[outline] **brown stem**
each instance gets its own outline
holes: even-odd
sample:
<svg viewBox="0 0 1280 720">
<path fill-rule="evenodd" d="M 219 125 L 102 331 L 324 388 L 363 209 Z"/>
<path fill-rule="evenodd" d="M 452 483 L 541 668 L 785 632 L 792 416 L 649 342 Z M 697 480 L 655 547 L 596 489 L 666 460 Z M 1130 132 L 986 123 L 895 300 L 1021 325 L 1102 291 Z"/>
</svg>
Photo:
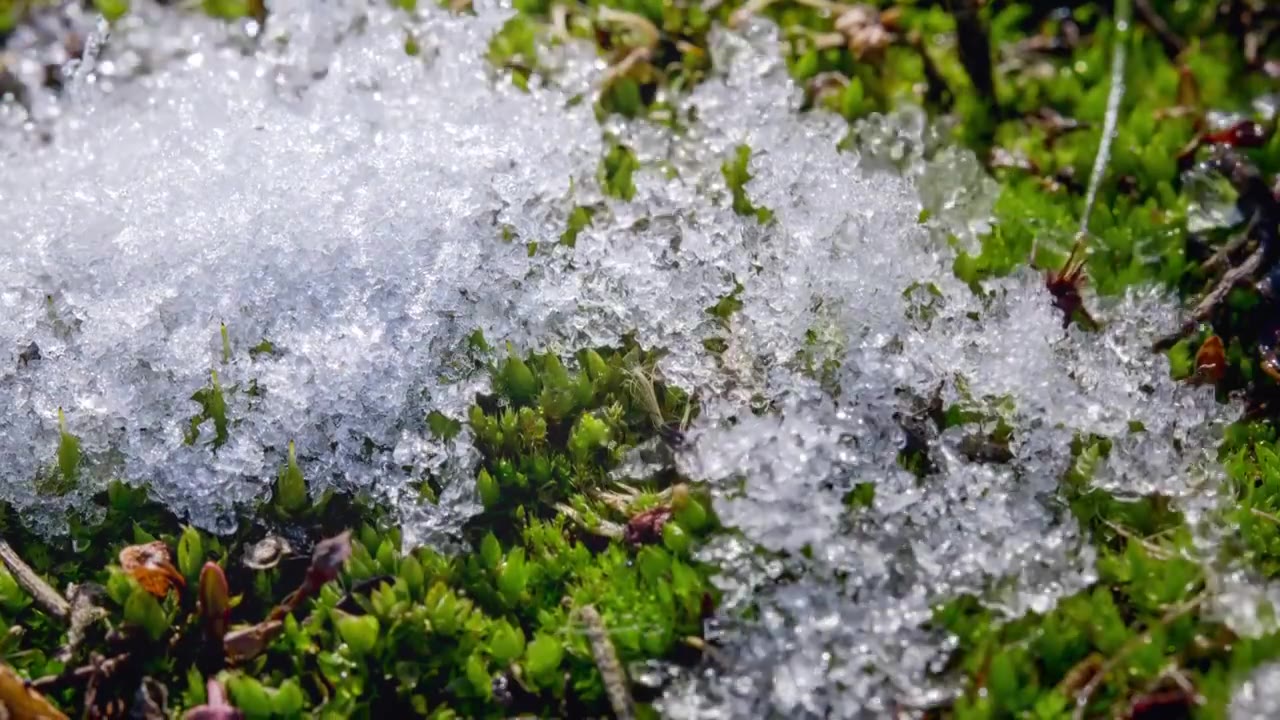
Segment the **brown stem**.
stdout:
<svg viewBox="0 0 1280 720">
<path fill-rule="evenodd" d="M 1134 0 L 1134 6 L 1139 16 L 1153 31 L 1161 43 L 1166 54 L 1170 59 L 1175 61 L 1186 48 L 1186 42 L 1172 30 L 1162 16 L 1161 17 L 1148 0 Z"/>
<path fill-rule="evenodd" d="M 71 612 L 71 604 L 31 568 L 6 541 L 0 539 L 0 559 L 18 584 L 27 592 L 46 613 L 60 619 L 67 619 Z"/>
<path fill-rule="evenodd" d="M 82 585 L 71 585 L 68 590 L 70 609 L 69 614 L 70 626 L 67 637 L 67 642 L 59 651 L 56 657 L 64 663 L 70 661 L 78 648 L 83 642 L 89 627 L 108 616 L 107 611 L 94 603 L 89 589 Z"/>
<path fill-rule="evenodd" d="M 647 18 L 636 13 L 614 9 L 607 6 L 600 6 L 597 12 L 597 20 L 602 23 L 619 25 L 630 29 L 639 36 L 641 46 L 653 49 L 658 47 L 661 37 L 659 29 Z"/>
<path fill-rule="evenodd" d="M 956 23 L 957 44 L 962 64 L 974 87 L 984 100 L 994 109 L 997 103 L 992 62 L 992 52 L 988 34 L 978 14 L 978 2 L 974 0 L 955 0 L 956 6 L 951 11 Z"/>
<path fill-rule="evenodd" d="M 68 670 L 56 675 L 45 676 L 31 681 L 30 686 L 46 694 L 53 691 L 87 682 L 98 675 L 110 676 L 119 666 L 128 662 L 131 658 L 130 653 L 126 652 L 112 657 L 92 662 L 83 666 Z"/>
<path fill-rule="evenodd" d="M 1207 272 L 1217 270 L 1220 266 L 1228 265 L 1230 257 L 1242 248 L 1249 242 L 1251 233 L 1256 217 L 1251 221 L 1245 232 L 1232 238 L 1216 251 L 1212 256 L 1201 263 L 1200 270 Z"/>
<path fill-rule="evenodd" d="M 1176 331 L 1160 338 L 1153 345 L 1153 351 L 1160 352 L 1169 349 L 1180 340 L 1194 332 L 1199 323 L 1210 317 L 1213 313 L 1227 298 L 1231 290 L 1249 280 L 1261 268 L 1264 255 L 1264 247 L 1259 247 L 1241 264 L 1228 270 L 1214 288 L 1200 301 L 1189 319 Z"/>
<path fill-rule="evenodd" d="M 608 699 L 617 720 L 631 720 L 635 719 L 634 702 L 629 689 L 627 676 L 623 669 L 602 618 L 592 605 L 584 605 L 578 609 L 578 617 L 585 626 L 586 632 L 597 668 L 601 674 Z"/>
<path fill-rule="evenodd" d="M 644 46 L 638 46 L 631 49 L 621 61 L 609 67 L 604 76 L 603 85 L 606 89 L 619 79 L 626 76 L 636 65 L 642 62 L 646 62 L 650 59 L 652 52 L 651 48 Z"/>
</svg>

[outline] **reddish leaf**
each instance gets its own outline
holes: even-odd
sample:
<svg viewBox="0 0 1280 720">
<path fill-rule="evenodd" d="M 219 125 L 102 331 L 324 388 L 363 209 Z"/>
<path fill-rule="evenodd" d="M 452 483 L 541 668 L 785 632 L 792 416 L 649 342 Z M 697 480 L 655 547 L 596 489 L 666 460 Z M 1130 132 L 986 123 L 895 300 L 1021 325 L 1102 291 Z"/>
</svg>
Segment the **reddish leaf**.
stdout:
<svg viewBox="0 0 1280 720">
<path fill-rule="evenodd" d="M 168 548 L 163 541 L 158 541 L 125 547 L 119 554 L 119 560 L 124 571 L 134 578 L 148 593 L 160 598 L 166 597 L 171 586 L 185 587 L 185 580 L 181 573 L 173 566 Z"/>
<path fill-rule="evenodd" d="M 628 523 L 624 532 L 624 540 L 631 545 L 655 544 L 661 541 L 663 528 L 672 515 L 672 508 L 665 506 L 660 506 L 635 515 Z"/>
<path fill-rule="evenodd" d="M 1221 339 L 1216 335 L 1211 335 L 1201 346 L 1195 355 L 1195 382 L 1210 383 L 1216 383 L 1222 379 L 1227 369 L 1227 361 L 1224 347 Z"/>
<path fill-rule="evenodd" d="M 221 642 L 226 634 L 229 620 L 230 600 L 228 582 L 220 566 L 212 562 L 206 562 L 200 574 L 198 597 L 199 611 L 207 637 L 214 642 Z"/>
</svg>

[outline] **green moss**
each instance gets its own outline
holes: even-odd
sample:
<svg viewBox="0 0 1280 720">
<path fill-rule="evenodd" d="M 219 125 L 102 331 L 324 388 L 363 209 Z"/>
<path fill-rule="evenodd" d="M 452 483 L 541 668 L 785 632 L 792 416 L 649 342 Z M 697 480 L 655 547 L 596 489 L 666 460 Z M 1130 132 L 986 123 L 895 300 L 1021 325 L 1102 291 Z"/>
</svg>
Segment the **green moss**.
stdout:
<svg viewBox="0 0 1280 720">
<path fill-rule="evenodd" d="M 732 194 L 732 206 L 735 212 L 740 215 L 755 217 L 760 224 L 766 224 L 772 220 L 774 214 L 769 209 L 757 206 L 748 198 L 745 187 L 753 177 L 748 169 L 752 150 L 747 145 L 740 145 L 735 148 L 734 155 L 722 165 L 722 174 Z"/>
<path fill-rule="evenodd" d="M 291 445 L 270 505 L 245 509 L 240 531 L 223 539 L 183 526 L 139 490 L 116 483 L 96 500 L 105 516 L 97 523 L 73 519 L 71 538 L 52 542 L 29 535 L 10 512 L 2 532 L 37 571 L 63 585 L 68 581 L 100 583 L 111 633 L 98 626 L 70 658 L 54 659 L 66 640 L 66 625 L 37 607 L 9 574 L 0 572 L 0 627 L 25 626 L 25 634 L 7 636 L 9 662 L 63 707 L 78 707 L 84 700 L 82 684 L 50 679 L 96 652 L 108 657 L 128 651 L 131 667 L 167 685 L 172 709 L 204 702 L 204 679 L 219 677 L 234 703 L 250 717 L 272 717 L 319 709 L 327 716 L 506 717 L 524 712 L 561 716 L 599 715 L 609 707 L 588 635 L 574 610 L 594 607 L 623 665 L 633 661 L 690 657 L 700 638 L 703 616 L 717 601 L 705 567 L 691 559 L 691 550 L 716 524 L 705 493 L 670 475 L 620 486 L 608 477 L 627 451 L 647 442 L 679 433 L 667 423 L 691 414 L 688 395 L 653 378 L 656 354 L 629 343 L 621 348 L 583 351 L 571 371 L 556 354 L 509 354 L 491 365 L 496 393 L 479 397 L 466 422 L 483 457 L 477 486 L 487 508 L 465 528 L 474 552 L 445 555 L 427 548 L 405 553 L 398 531 L 386 523 L 382 513 L 354 498 L 327 496 L 310 506 L 303 469 Z M 257 570 L 240 562 L 245 551 L 263 537 L 262 519 L 286 523 L 292 538 L 320 539 L 338 531 L 333 522 L 359 522 L 342 574 L 287 615 L 253 658 L 230 666 L 202 634 L 194 587 L 208 561 L 220 565 L 230 587 L 232 630 L 258 622 L 312 571 L 289 561 Z M 117 555 L 127 544 L 158 541 L 169 547 L 185 585 L 159 598 L 141 587 L 141 577 L 118 565 Z M 438 435 L 455 436 L 463 423 L 434 412 L 427 424 Z M 100 696 L 133 691 L 133 687 L 99 686 Z M 478 335 L 472 347 L 483 357 L 491 349 Z"/>
<path fill-rule="evenodd" d="M 1063 499 L 1098 548 L 1098 580 L 1088 588 L 1060 600 L 1050 613 L 1001 618 L 971 595 L 938 606 L 934 622 L 956 636 L 959 644 L 951 665 L 966 678 L 964 695 L 938 715 L 947 718 L 1065 718 L 1081 702 L 1087 717 L 1121 716 L 1156 692 L 1176 689 L 1175 676 L 1188 681 L 1206 702 L 1197 708 L 1188 700 L 1181 705 L 1196 717 L 1221 717 L 1235 683 L 1257 665 L 1280 656 L 1280 633 L 1254 638 L 1237 637 L 1204 606 L 1208 591 L 1203 568 L 1195 559 L 1190 530 L 1164 497 L 1121 499 L 1087 485 L 1095 465 L 1110 450 L 1107 440 L 1081 438 L 1074 444 L 1075 462 L 1063 481 Z"/>
<path fill-rule="evenodd" d="M 639 166 L 638 161 L 633 151 L 624 145 L 614 142 L 603 160 L 599 172 L 601 186 L 607 194 L 619 199 L 629 201 L 634 197 L 636 190 L 632 176 Z"/>
<path fill-rule="evenodd" d="M 1225 442 L 1220 451 L 1229 479 L 1231 504 L 1227 507 L 1224 521 L 1237 530 L 1228 540 L 1223 553 L 1243 558 L 1268 579 L 1280 575 L 1280 450 L 1276 443 L 1276 429 L 1271 423 L 1241 422 L 1229 428 Z"/>
<path fill-rule="evenodd" d="M 1257 665 L 1280 656 L 1280 636 L 1273 634 L 1257 639 L 1237 637 L 1203 607 L 1204 580 L 1200 568 L 1177 552 L 1189 541 L 1185 531 L 1159 542 L 1131 540 L 1119 551 L 1104 550 L 1099 562 L 1099 581 L 1094 586 L 1060 601 L 1053 611 L 1004 622 L 968 596 L 938 608 L 936 622 L 957 636 L 960 645 L 954 662 L 968 679 L 964 695 L 939 717 L 958 718 L 1067 718 L 1078 701 L 1086 704 L 1086 717 L 1121 716 L 1148 694 L 1174 687 L 1171 672 L 1189 680 L 1206 703 L 1194 709 L 1188 700 L 1183 706 L 1196 717 L 1222 717 L 1233 685 Z"/>
</svg>

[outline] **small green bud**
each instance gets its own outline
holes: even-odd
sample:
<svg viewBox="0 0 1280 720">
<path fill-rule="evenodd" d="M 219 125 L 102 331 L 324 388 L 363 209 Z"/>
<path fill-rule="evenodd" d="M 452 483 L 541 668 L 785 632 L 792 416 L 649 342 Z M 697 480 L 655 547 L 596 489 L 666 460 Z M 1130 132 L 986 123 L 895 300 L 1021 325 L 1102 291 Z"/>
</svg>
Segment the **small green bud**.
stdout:
<svg viewBox="0 0 1280 720">
<path fill-rule="evenodd" d="M 342 639 L 356 656 L 362 656 L 371 652 L 377 643 L 380 626 L 377 618 L 372 615 L 355 616 L 344 612 L 335 610 L 335 625 Z"/>
<path fill-rule="evenodd" d="M 586 368 L 589 375 L 592 380 L 598 382 L 608 377 L 610 372 L 608 366 L 600 355 L 595 350 L 586 350 L 584 354 Z"/>
<path fill-rule="evenodd" d="M 482 467 L 477 477 L 477 488 L 482 503 L 486 509 L 492 509 L 498 505 L 500 494 L 498 484 L 485 468 Z"/>
<path fill-rule="evenodd" d="M 277 502 L 280 508 L 289 514 L 297 513 L 306 507 L 308 497 L 305 479 L 297 462 L 294 442 L 291 440 L 288 445 L 286 465 L 280 470 L 277 486 Z"/>
<path fill-rule="evenodd" d="M 537 381 L 533 373 L 526 363 L 518 357 L 511 354 L 504 363 L 500 376 L 501 384 L 510 400 L 517 405 L 525 405 L 530 404 L 536 399 L 538 392 L 538 386 Z"/>
<path fill-rule="evenodd" d="M 273 716 L 273 702 L 271 697 L 259 681 L 251 677 L 243 675 L 235 675 L 227 678 L 227 690 L 235 707 L 244 713 L 247 718 L 269 718 Z"/>
<path fill-rule="evenodd" d="M 480 549 L 480 557 L 485 567 L 490 570 L 496 570 L 501 563 L 502 557 L 502 551 L 497 539 L 491 532 L 486 534 L 481 542 Z"/>
<path fill-rule="evenodd" d="M 690 544 L 690 540 L 687 534 L 681 526 L 676 522 L 669 521 L 663 525 L 662 533 L 664 546 L 671 552 L 676 555 L 685 555 L 689 549 Z"/>
</svg>

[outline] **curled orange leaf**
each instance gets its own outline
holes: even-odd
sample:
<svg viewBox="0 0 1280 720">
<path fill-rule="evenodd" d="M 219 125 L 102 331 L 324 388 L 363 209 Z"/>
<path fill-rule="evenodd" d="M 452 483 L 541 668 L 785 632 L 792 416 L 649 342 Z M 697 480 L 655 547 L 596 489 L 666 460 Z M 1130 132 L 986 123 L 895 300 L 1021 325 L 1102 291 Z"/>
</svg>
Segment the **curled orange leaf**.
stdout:
<svg viewBox="0 0 1280 720">
<path fill-rule="evenodd" d="M 1198 383 L 1217 383 L 1224 377 L 1227 369 L 1227 361 L 1224 347 L 1221 339 L 1216 335 L 1210 335 L 1197 351 L 1195 358 L 1195 378 Z"/>
<path fill-rule="evenodd" d="M 11 668 L 0 662 L 0 711 L 3 711 L 3 717 L 37 720 L 67 720 L 68 716 L 56 708 L 38 692 L 32 688 Z"/>
<path fill-rule="evenodd" d="M 124 571 L 132 577 L 149 593 L 159 598 L 165 597 L 172 586 L 185 587 L 185 579 L 172 563 L 168 547 L 161 540 L 148 543 L 129 546 L 123 549 L 119 555 L 120 564 Z"/>
</svg>

